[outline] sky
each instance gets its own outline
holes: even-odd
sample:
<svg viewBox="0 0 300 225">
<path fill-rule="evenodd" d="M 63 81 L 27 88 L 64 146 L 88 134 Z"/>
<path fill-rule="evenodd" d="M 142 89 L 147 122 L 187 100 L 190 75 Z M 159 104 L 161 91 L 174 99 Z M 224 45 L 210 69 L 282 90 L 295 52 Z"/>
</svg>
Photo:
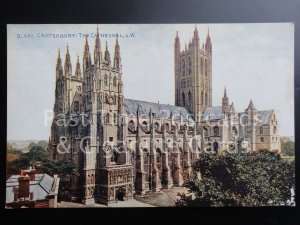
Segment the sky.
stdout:
<svg viewBox="0 0 300 225">
<path fill-rule="evenodd" d="M 209 29 L 212 45 L 212 84 L 213 106 L 219 106 L 226 86 L 230 103 L 233 102 L 236 110 L 240 112 L 246 109 L 251 98 L 257 110 L 274 109 L 277 114 L 279 122 L 279 134 L 283 136 L 294 136 L 294 23 L 261 23 L 259 24 L 197 24 L 201 45 L 205 40 Z M 51 119 L 45 119 L 45 114 L 50 115 L 48 111 L 53 109 L 55 89 L 55 69 L 58 49 L 61 49 L 61 55 L 64 61 L 67 43 L 70 50 L 73 73 L 75 72 L 76 57 L 78 54 L 82 63 L 83 48 L 85 41 L 85 34 L 89 35 L 90 52 L 93 52 L 97 24 L 85 25 L 48 25 L 8 25 L 7 39 L 8 65 L 7 84 L 8 88 L 7 135 L 7 140 L 48 140 L 50 133 Z M 191 38 L 196 24 L 99 24 L 102 51 L 104 51 L 106 40 L 112 59 L 114 52 L 115 38 L 112 34 L 120 34 L 119 40 L 122 62 L 124 89 L 125 98 L 135 99 L 174 105 L 174 42 L 176 31 L 178 31 L 182 50 Z"/>
</svg>

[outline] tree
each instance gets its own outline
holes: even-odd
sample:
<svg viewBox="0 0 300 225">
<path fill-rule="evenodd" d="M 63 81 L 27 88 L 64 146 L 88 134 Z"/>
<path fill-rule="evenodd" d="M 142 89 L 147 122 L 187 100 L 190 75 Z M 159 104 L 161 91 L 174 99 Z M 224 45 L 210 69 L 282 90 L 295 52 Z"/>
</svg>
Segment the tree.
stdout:
<svg viewBox="0 0 300 225">
<path fill-rule="evenodd" d="M 260 206 L 279 205 L 286 202 L 291 196 L 291 190 L 295 185 L 295 175 L 294 162 L 289 162 L 282 159 L 279 154 L 270 152 L 266 150 L 260 150 L 260 151 L 248 153 L 240 153 L 242 152 L 232 153 L 225 152 L 213 155 L 201 152 L 199 160 L 195 163 L 194 168 L 195 173 L 191 176 L 186 185 L 192 194 L 192 196 L 182 194 L 180 199 L 176 202 L 177 206 Z M 201 173 L 201 179 L 198 178 L 197 173 Z"/>
<path fill-rule="evenodd" d="M 295 156 L 295 143 L 292 141 L 288 140 L 286 141 L 282 141 L 282 149 L 284 154 L 290 156 Z"/>
<path fill-rule="evenodd" d="M 30 149 L 28 153 L 20 153 L 20 155 L 19 159 L 16 159 L 10 162 L 7 162 L 6 173 L 7 176 L 9 176 L 13 174 L 19 174 L 21 169 L 28 169 L 28 167 L 35 165 L 37 161 L 39 161 L 43 162 L 47 160 L 48 156 L 48 152 L 41 146 L 33 144 Z"/>
</svg>

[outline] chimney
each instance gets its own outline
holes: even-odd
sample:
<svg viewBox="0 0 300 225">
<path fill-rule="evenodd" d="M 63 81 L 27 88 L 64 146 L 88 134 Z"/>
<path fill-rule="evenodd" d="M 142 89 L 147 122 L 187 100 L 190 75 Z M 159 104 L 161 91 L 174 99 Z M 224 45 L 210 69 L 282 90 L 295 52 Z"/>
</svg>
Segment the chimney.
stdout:
<svg viewBox="0 0 300 225">
<path fill-rule="evenodd" d="M 35 165 L 36 173 L 38 174 L 42 173 L 42 163 L 39 161 L 37 161 Z"/>
<path fill-rule="evenodd" d="M 22 174 L 27 175 L 30 177 L 30 181 L 35 181 L 35 178 L 36 170 L 34 167 L 33 170 L 31 166 L 29 169 L 30 170 L 26 170 L 22 172 L 24 173 Z"/>
<path fill-rule="evenodd" d="M 25 175 L 23 174 L 23 170 L 21 170 L 21 174 L 18 179 L 19 183 L 19 189 L 18 198 L 21 199 L 21 198 L 28 199 L 29 197 L 29 190 L 30 184 L 29 186 L 30 178 L 27 174 Z"/>
</svg>

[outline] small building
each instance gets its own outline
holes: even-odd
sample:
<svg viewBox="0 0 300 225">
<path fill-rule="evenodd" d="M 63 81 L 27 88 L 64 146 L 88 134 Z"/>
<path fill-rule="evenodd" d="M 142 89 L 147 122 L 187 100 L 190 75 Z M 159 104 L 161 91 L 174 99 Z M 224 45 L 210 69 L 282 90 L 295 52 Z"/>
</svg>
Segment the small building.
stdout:
<svg viewBox="0 0 300 225">
<path fill-rule="evenodd" d="M 8 208 L 57 208 L 57 198 L 59 183 L 60 178 L 56 175 L 52 177 L 45 173 L 37 173 L 36 169 L 31 168 L 28 170 L 21 170 L 20 175 L 13 175 L 7 179 L 6 184 L 6 202 L 5 207 Z"/>
</svg>

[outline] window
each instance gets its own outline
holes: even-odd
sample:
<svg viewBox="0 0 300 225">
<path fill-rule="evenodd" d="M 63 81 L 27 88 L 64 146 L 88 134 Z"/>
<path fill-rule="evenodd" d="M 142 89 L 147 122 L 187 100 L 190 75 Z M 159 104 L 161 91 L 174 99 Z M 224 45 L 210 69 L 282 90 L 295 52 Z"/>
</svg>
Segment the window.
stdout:
<svg viewBox="0 0 300 225">
<path fill-rule="evenodd" d="M 277 129 L 275 125 L 273 128 L 273 134 L 276 134 L 276 131 Z"/>
<path fill-rule="evenodd" d="M 263 126 L 261 126 L 260 129 L 260 134 L 263 134 Z"/>
<path fill-rule="evenodd" d="M 205 76 L 207 76 L 207 62 L 205 58 Z"/>
<path fill-rule="evenodd" d="M 232 132 L 235 136 L 237 133 L 237 129 L 234 125 L 232 128 Z"/>
<path fill-rule="evenodd" d="M 216 126 L 213 128 L 214 134 L 214 136 L 219 136 L 219 128 L 220 127 Z"/>
<path fill-rule="evenodd" d="M 190 56 L 189 58 L 189 76 L 191 74 L 192 66 L 192 61 Z"/>
<path fill-rule="evenodd" d="M 118 161 L 119 155 L 117 151 L 115 150 L 113 150 L 111 157 L 111 162 L 116 163 L 117 165 Z"/>
<path fill-rule="evenodd" d="M 205 94 L 205 105 L 209 104 L 208 103 L 208 97 L 206 92 Z"/>
<path fill-rule="evenodd" d="M 162 158 L 162 154 L 160 149 L 158 148 L 156 151 L 156 155 L 157 163 L 160 163 Z"/>
<path fill-rule="evenodd" d="M 116 80 L 116 77 L 114 77 L 113 80 L 113 86 L 116 87 L 116 82 L 117 84 Z"/>
<path fill-rule="evenodd" d="M 181 83 L 182 88 L 185 88 L 186 86 L 186 81 L 184 80 L 182 80 Z"/>
<path fill-rule="evenodd" d="M 203 92 L 201 92 L 201 104 L 203 104 Z"/>
<path fill-rule="evenodd" d="M 142 124 L 142 126 L 146 129 L 148 129 L 148 125 L 146 121 L 145 120 Z"/>
<path fill-rule="evenodd" d="M 192 96 L 190 90 L 188 94 L 189 99 L 189 103 L 191 106 L 192 102 Z"/>
<path fill-rule="evenodd" d="M 200 64 L 201 70 L 201 74 L 203 74 L 203 59 L 201 58 L 200 62 L 201 66 Z"/>
<path fill-rule="evenodd" d="M 108 84 L 108 79 L 107 75 L 105 75 L 104 80 L 104 85 L 107 86 Z"/>
<path fill-rule="evenodd" d="M 185 105 L 185 95 L 183 91 L 182 96 L 182 103 L 184 107 Z"/>
<path fill-rule="evenodd" d="M 262 136 L 260 139 L 261 142 L 264 142 L 264 138 Z"/>
<path fill-rule="evenodd" d="M 109 137 L 109 141 L 112 142 L 113 141 L 113 137 Z"/>
<path fill-rule="evenodd" d="M 117 116 L 114 112 L 114 118 L 113 119 L 115 125 L 117 122 Z"/>
<path fill-rule="evenodd" d="M 208 136 L 208 131 L 206 127 L 203 127 L 204 136 Z"/>
<path fill-rule="evenodd" d="M 110 114 L 108 112 L 106 115 L 106 123 L 109 124 L 110 122 Z"/>
<path fill-rule="evenodd" d="M 184 77 L 185 75 L 185 60 L 183 60 L 182 62 L 183 66 L 182 64 L 182 71 Z"/>
</svg>

